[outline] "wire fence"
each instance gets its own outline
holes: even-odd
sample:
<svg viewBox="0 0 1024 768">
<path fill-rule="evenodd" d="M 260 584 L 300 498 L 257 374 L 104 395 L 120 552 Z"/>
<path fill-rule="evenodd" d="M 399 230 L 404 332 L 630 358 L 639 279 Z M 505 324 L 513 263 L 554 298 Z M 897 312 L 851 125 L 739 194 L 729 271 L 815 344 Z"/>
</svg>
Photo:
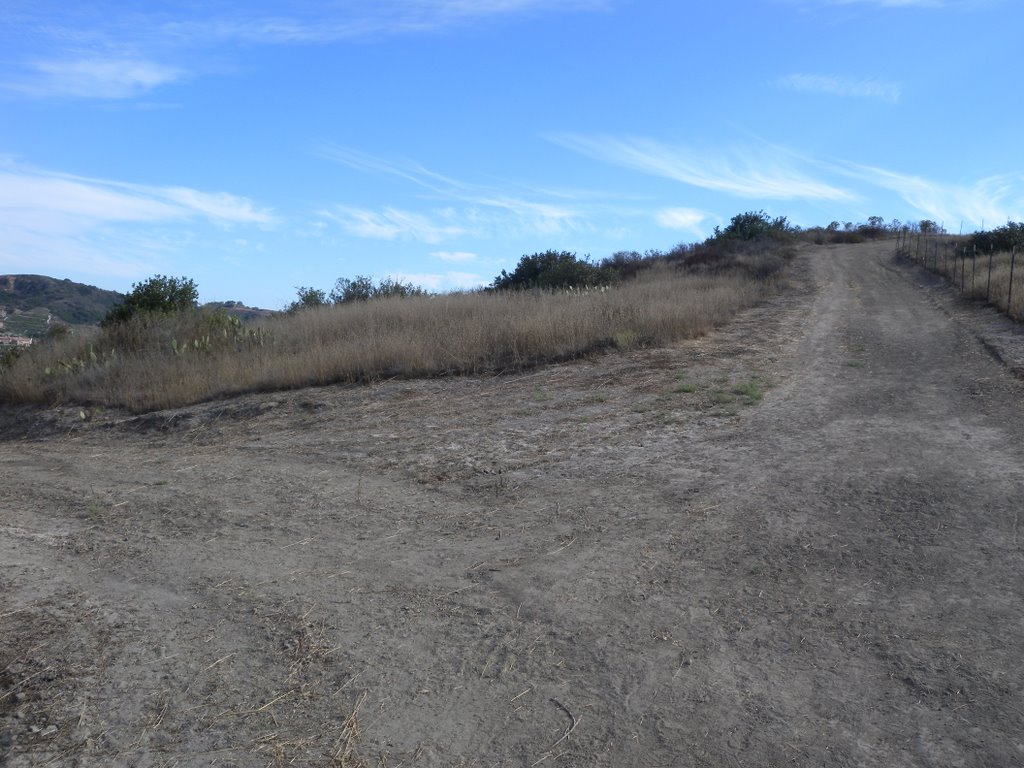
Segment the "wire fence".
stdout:
<svg viewBox="0 0 1024 768">
<path fill-rule="evenodd" d="M 963 296 L 990 304 L 1017 321 L 1024 321 L 1024 254 L 1019 258 L 1015 247 L 1008 252 L 989 249 L 986 253 L 963 243 L 963 238 L 903 229 L 897 236 L 896 254 L 904 257 L 947 279 Z"/>
</svg>

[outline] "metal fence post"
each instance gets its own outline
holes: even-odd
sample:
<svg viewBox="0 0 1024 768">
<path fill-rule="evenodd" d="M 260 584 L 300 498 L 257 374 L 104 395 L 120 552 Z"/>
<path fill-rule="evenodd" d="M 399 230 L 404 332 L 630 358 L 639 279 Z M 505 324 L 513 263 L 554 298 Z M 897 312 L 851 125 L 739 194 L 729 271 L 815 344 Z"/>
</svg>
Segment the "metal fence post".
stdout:
<svg viewBox="0 0 1024 768">
<path fill-rule="evenodd" d="M 993 262 L 993 248 L 994 247 L 990 246 L 990 256 L 988 266 L 988 274 L 986 292 L 986 302 L 990 302 L 991 298 L 991 292 L 990 294 L 991 284 L 991 278 Z"/>
<path fill-rule="evenodd" d="M 1011 254 L 1011 266 L 1009 280 L 1009 282 L 1007 312 L 1008 316 L 1013 317 L 1012 310 L 1012 297 L 1013 279 L 1015 263 L 1016 246 L 1013 246 Z"/>
<path fill-rule="evenodd" d="M 971 294 L 972 298 L 975 290 L 976 284 L 976 266 L 977 258 L 976 247 L 972 259 L 972 290 Z"/>
</svg>

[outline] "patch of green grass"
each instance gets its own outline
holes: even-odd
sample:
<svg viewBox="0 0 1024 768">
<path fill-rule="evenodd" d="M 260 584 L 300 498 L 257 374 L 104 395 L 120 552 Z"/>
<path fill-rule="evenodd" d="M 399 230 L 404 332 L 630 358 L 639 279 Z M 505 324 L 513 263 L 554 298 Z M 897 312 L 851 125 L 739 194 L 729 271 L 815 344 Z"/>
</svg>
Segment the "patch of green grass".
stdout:
<svg viewBox="0 0 1024 768">
<path fill-rule="evenodd" d="M 753 405 L 762 401 L 764 394 L 760 384 L 752 380 L 735 386 L 732 390 L 733 394 L 742 397 L 744 404 L 749 405 Z"/>
<path fill-rule="evenodd" d="M 854 368 L 863 368 L 865 365 L 864 361 L 852 359 L 846 362 L 846 366 Z"/>
<path fill-rule="evenodd" d="M 712 403 L 716 405 L 724 405 L 734 403 L 735 399 L 733 395 L 727 392 L 721 390 L 712 391 L 710 398 Z"/>
<path fill-rule="evenodd" d="M 104 511 L 103 507 L 99 504 L 94 502 L 88 504 L 85 509 L 80 515 L 81 519 L 86 519 L 94 523 L 98 522 L 102 519 Z"/>
<path fill-rule="evenodd" d="M 697 393 L 699 386 L 691 382 L 683 382 L 673 388 L 671 392 L 682 394 L 682 393 L 689 394 Z"/>
</svg>

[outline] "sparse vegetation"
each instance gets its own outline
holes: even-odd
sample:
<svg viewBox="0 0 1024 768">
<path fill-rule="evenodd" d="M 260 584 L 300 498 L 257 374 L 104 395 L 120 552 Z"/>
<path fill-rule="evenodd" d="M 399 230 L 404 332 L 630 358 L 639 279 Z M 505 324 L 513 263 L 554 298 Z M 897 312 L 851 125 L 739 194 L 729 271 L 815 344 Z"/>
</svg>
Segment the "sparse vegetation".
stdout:
<svg viewBox="0 0 1024 768">
<path fill-rule="evenodd" d="M 1015 320 L 1024 321 L 1024 223 L 1008 222 L 1005 226 L 963 237 L 948 236 L 940 227 L 925 228 L 931 222 L 921 222 L 921 226 L 905 229 L 897 246 L 898 253 L 943 276 L 966 297 L 988 303 Z"/>
<path fill-rule="evenodd" d="M 881 216 L 872 216 L 864 223 L 845 222 L 833 221 L 825 227 L 813 227 L 799 231 L 797 235 L 800 239 L 805 240 L 818 244 L 854 244 L 867 241 L 893 237 L 907 227 L 897 219 L 887 225 Z M 934 224 L 929 221 L 925 224 Z"/>
<path fill-rule="evenodd" d="M 365 276 L 357 276 L 353 279 L 339 278 L 329 294 L 322 290 L 312 287 L 298 287 L 297 292 L 297 299 L 286 308 L 286 312 L 293 314 L 301 310 L 386 298 L 406 298 L 427 295 L 427 291 L 415 285 L 388 278 L 375 284 L 372 278 Z"/>
<path fill-rule="evenodd" d="M 741 397 L 745 405 L 753 405 L 759 403 L 763 399 L 764 395 L 762 387 L 758 382 L 752 380 L 739 384 L 732 389 L 733 394 Z"/>
<path fill-rule="evenodd" d="M 108 327 L 126 322 L 139 315 L 167 314 L 195 309 L 198 305 L 198 289 L 193 280 L 184 277 L 178 278 L 156 275 L 141 283 L 133 284 L 133 289 L 120 304 L 113 307 L 101 321 L 101 325 Z"/>
<path fill-rule="evenodd" d="M 138 412 L 173 407 L 235 394 L 388 378 L 505 372 L 605 351 L 655 345 L 703 334 L 765 295 L 786 258 L 790 233 L 784 219 L 767 220 L 762 214 L 746 214 L 702 245 L 639 256 L 617 254 L 611 261 L 636 277 L 625 280 L 611 265 L 596 265 L 564 251 L 524 257 L 513 276 L 503 272 L 488 291 L 432 296 L 414 286 L 387 279 L 377 285 L 365 277 L 338 281 L 331 293 L 304 287 L 288 312 L 254 323 L 243 323 L 221 311 L 198 310 L 195 305 L 197 290 L 191 279 L 157 277 L 137 286 L 99 329 L 51 339 L 12 360 L 0 370 L 0 397 L 12 402 L 117 406 Z M 524 290 L 493 290 L 506 285 Z"/>
<path fill-rule="evenodd" d="M 179 313 L 162 317 L 143 315 L 92 334 L 78 334 L 29 350 L 0 372 L 0 394 L 9 401 L 45 403 L 78 402 L 119 406 L 140 411 L 176 406 L 231 394 L 343 382 L 361 382 L 391 376 L 427 376 L 517 370 L 553 360 L 564 360 L 615 347 L 662 343 L 703 334 L 764 295 L 771 285 L 742 273 L 694 275 L 664 267 L 605 293 L 508 292 L 391 299 L 334 306 L 279 317 L 250 327 L 220 315 Z"/>
<path fill-rule="evenodd" d="M 503 270 L 490 286 L 495 290 L 514 290 L 588 288 L 608 285 L 614 281 L 617 275 L 612 268 L 591 263 L 588 259 L 580 259 L 574 253 L 549 250 L 545 252 L 522 256 L 515 270 L 511 274 Z"/>
</svg>

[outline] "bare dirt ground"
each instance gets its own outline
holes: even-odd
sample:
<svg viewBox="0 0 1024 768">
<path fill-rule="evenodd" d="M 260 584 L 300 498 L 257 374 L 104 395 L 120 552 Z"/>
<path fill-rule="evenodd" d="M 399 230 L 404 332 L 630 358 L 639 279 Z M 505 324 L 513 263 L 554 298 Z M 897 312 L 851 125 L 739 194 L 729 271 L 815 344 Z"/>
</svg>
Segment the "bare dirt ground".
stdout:
<svg viewBox="0 0 1024 768">
<path fill-rule="evenodd" d="M 805 250 L 794 262 L 790 289 L 703 340 L 495 378 L 394 382 L 246 397 L 148 416 L 0 408 L 0 764 L 8 766 L 1010 766 L 1024 764 L 1024 540 L 1024 386 L 1011 369 L 1023 363 L 1020 334 L 988 311 L 966 306 L 922 271 L 892 259 L 890 243 Z"/>
</svg>

